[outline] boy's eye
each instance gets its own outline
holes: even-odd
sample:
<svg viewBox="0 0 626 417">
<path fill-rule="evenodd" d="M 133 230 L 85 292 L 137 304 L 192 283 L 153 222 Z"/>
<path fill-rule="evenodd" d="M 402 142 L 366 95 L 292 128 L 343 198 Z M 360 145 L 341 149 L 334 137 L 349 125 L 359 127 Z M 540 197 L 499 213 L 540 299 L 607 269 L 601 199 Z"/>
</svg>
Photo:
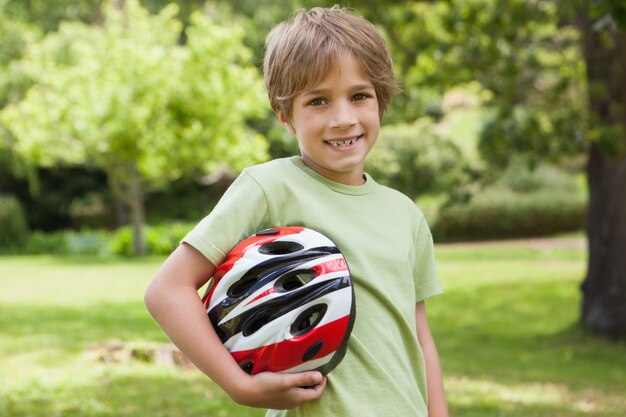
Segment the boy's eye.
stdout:
<svg viewBox="0 0 626 417">
<path fill-rule="evenodd" d="M 325 104 L 325 100 L 322 98 L 317 98 L 313 99 L 308 102 L 308 105 L 313 106 L 320 106 L 324 104 Z"/>
<path fill-rule="evenodd" d="M 369 95 L 362 93 L 358 93 L 354 95 L 353 98 L 354 101 L 359 101 L 364 100 L 370 97 L 369 96 Z"/>
</svg>

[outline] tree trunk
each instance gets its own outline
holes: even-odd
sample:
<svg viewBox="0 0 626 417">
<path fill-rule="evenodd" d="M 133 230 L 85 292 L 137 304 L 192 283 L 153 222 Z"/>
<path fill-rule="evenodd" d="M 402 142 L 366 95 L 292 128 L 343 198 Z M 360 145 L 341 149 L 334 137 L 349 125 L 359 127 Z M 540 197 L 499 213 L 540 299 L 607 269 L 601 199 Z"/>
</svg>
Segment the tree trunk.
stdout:
<svg viewBox="0 0 626 417">
<path fill-rule="evenodd" d="M 129 223 L 128 221 L 127 208 L 122 199 L 115 195 L 114 197 L 115 215 L 115 224 L 117 228 L 123 227 Z"/>
<path fill-rule="evenodd" d="M 583 297 L 582 306 L 582 323 L 596 333 L 606 336 L 620 338 L 626 338 L 626 156 L 624 151 L 626 147 L 626 33 L 618 31 L 615 24 L 605 17 L 592 23 L 587 14 L 582 14 L 580 20 L 583 36 L 589 91 L 590 130 L 593 134 L 587 168 L 589 192 L 589 200 L 586 225 L 589 245 L 589 254 L 587 274 L 582 286 Z"/>
<path fill-rule="evenodd" d="M 143 189 L 140 177 L 136 169 L 133 169 L 131 174 L 129 194 L 129 198 L 131 211 L 131 216 L 133 228 L 133 233 L 134 251 L 136 256 L 142 256 L 146 255 L 146 248 L 142 232 L 143 226 L 145 221 L 145 217 Z"/>
<path fill-rule="evenodd" d="M 133 229 L 133 248 L 135 256 L 142 256 L 146 255 L 146 248 L 142 231 L 145 220 L 144 193 L 142 181 L 136 166 L 134 163 L 116 165 L 107 171 L 109 185 L 117 202 L 124 205 L 129 208 L 130 219 Z"/>
<path fill-rule="evenodd" d="M 594 147 L 591 151 L 588 164 L 589 199 L 587 225 L 589 248 L 588 271 L 583 285 L 582 322 L 596 333 L 613 337 L 626 337 L 626 156 L 615 160 L 605 156 Z"/>
</svg>

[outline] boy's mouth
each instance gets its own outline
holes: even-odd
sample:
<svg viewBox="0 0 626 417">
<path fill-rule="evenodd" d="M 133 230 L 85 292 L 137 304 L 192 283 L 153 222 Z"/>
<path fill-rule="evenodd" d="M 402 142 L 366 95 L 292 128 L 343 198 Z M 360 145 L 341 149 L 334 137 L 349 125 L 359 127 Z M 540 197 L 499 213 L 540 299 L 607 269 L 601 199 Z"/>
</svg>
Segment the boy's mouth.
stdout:
<svg viewBox="0 0 626 417">
<path fill-rule="evenodd" d="M 357 140 L 361 138 L 362 134 L 354 137 L 341 140 L 325 140 L 325 144 L 326 143 L 333 147 L 346 147 L 354 144 Z"/>
</svg>

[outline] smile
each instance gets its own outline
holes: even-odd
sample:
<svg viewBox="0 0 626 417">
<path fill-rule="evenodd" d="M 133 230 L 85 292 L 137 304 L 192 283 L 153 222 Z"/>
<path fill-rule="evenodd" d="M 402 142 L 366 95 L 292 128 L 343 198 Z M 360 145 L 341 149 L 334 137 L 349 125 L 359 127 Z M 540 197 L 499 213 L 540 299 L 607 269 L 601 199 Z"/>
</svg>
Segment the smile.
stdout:
<svg viewBox="0 0 626 417">
<path fill-rule="evenodd" d="M 326 140 L 325 143 L 326 143 L 333 147 L 346 147 L 354 144 L 357 140 L 361 138 L 361 135 L 349 139 L 341 140 Z"/>
</svg>

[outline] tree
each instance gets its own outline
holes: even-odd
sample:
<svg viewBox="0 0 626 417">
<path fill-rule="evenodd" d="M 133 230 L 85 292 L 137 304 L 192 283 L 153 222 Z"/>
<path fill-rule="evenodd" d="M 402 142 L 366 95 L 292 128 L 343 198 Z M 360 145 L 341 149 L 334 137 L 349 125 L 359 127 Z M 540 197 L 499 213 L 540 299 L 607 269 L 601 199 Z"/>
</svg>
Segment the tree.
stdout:
<svg viewBox="0 0 626 417">
<path fill-rule="evenodd" d="M 414 119 L 435 111 L 441 96 L 450 89 L 464 85 L 479 84 L 483 94 L 485 106 L 490 110 L 479 144 L 483 158 L 494 166 L 506 166 L 512 155 L 521 153 L 530 159 L 557 158 L 564 153 L 581 153 L 584 148 L 584 124 L 585 102 L 581 97 L 583 93 L 584 69 L 575 28 L 558 25 L 559 9 L 556 2 L 535 0 L 449 0 L 445 1 L 419 1 L 389 5 L 385 14 L 373 9 L 365 10 L 366 15 L 382 27 L 393 51 L 396 68 L 404 90 L 389 115 L 392 121 Z M 386 1 L 370 0 L 381 9 Z"/>
<path fill-rule="evenodd" d="M 113 193 L 129 206 L 134 230 L 136 254 L 145 253 L 140 229 L 144 221 L 143 203 L 146 187 L 157 187 L 186 174 L 210 173 L 224 165 L 236 169 L 266 158 L 266 143 L 261 135 L 247 127 L 246 120 L 266 114 L 267 106 L 259 73 L 250 62 L 250 51 L 242 45 L 243 32 L 223 22 L 219 24 L 208 14 L 194 13 L 186 33 L 186 43 L 181 45 L 181 23 L 176 19 L 177 7 L 172 5 L 152 16 L 134 0 L 108 2 L 103 10 L 103 23 L 97 27 L 75 22 L 62 24 L 58 32 L 48 34 L 43 40 L 32 45 L 17 65 L 34 83 L 23 98 L 1 110 L 0 120 L 15 151 L 36 165 L 49 166 L 60 163 L 68 165 L 93 165 L 105 171 Z"/>
<path fill-rule="evenodd" d="M 480 141 L 481 156 L 493 166 L 505 166 L 512 157 L 521 154 L 531 161 L 560 158 L 564 155 L 586 155 L 589 193 L 586 228 L 589 240 L 589 259 L 588 270 L 583 286 L 581 322 L 600 334 L 626 338 L 626 127 L 626 4 L 621 0 L 580 0 L 567 4 L 553 0 L 477 0 L 469 2 L 460 0 L 406 2 L 400 6 L 396 1 L 370 0 L 365 11 L 373 21 L 382 26 L 392 46 L 400 78 L 405 81 L 405 93 L 400 102 L 403 106 L 400 118 L 415 117 L 426 112 L 415 92 L 426 89 L 438 94 L 453 86 L 477 81 L 490 97 L 486 103 L 491 109 L 491 117 L 482 130 Z M 376 12 L 383 6 L 387 5 L 385 14 Z M 572 19 L 571 12 L 577 10 L 578 19 Z"/>
<path fill-rule="evenodd" d="M 579 9 L 578 23 L 583 36 L 583 47 L 587 70 L 590 136 L 591 142 L 588 155 L 587 174 L 589 189 L 589 201 L 586 228 L 589 241 L 589 256 L 587 273 L 583 285 L 582 322 L 600 334 L 616 337 L 626 337 L 626 33 L 626 4 L 619 1 L 584 1 Z"/>
</svg>

